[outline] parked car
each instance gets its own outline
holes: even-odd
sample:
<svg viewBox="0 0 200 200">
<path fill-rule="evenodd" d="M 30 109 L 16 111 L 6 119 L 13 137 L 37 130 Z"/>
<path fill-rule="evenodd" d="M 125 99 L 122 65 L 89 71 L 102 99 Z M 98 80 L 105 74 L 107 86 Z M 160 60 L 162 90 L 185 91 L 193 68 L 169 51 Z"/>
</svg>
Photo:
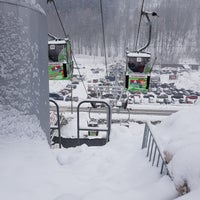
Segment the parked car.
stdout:
<svg viewBox="0 0 200 200">
<path fill-rule="evenodd" d="M 61 89 L 59 93 L 63 94 L 61 95 L 66 95 L 70 93 L 70 91 L 66 89 L 62 89 L 62 91 Z"/>
<path fill-rule="evenodd" d="M 184 98 L 180 98 L 179 101 L 180 105 L 181 104 L 187 103 L 185 99 Z"/>
<path fill-rule="evenodd" d="M 49 93 L 49 98 L 53 98 L 55 100 L 64 100 L 64 97 L 58 93 Z"/>
<path fill-rule="evenodd" d="M 134 99 L 130 97 L 129 96 L 128 103 L 129 104 L 133 104 L 134 103 Z"/>
<path fill-rule="evenodd" d="M 79 100 L 80 99 L 76 96 L 74 96 L 73 99 L 73 101 L 78 102 Z"/>
<path fill-rule="evenodd" d="M 66 85 L 66 88 L 70 89 L 73 88 L 71 89 L 76 89 L 77 87 L 77 85 L 75 84 L 70 84 Z"/>
<path fill-rule="evenodd" d="M 191 96 L 187 96 L 186 99 L 186 103 L 191 104 L 193 104 L 197 101 L 198 97 L 199 96 L 193 95 L 189 95 Z"/>
<path fill-rule="evenodd" d="M 139 95 L 135 95 L 134 98 L 134 103 L 136 104 L 140 104 L 142 101 L 141 97 Z"/>
<path fill-rule="evenodd" d="M 174 94 L 174 95 L 170 97 L 173 99 L 180 99 L 184 97 L 183 94 Z"/>
<path fill-rule="evenodd" d="M 92 98 L 96 98 L 97 97 L 97 93 L 94 91 L 88 93 L 88 97 Z"/>
<path fill-rule="evenodd" d="M 65 99 L 65 101 L 71 101 L 71 99 L 76 102 L 80 101 L 79 100 L 78 96 L 77 98 L 76 96 L 71 98 L 71 96 L 66 96 Z"/>
<path fill-rule="evenodd" d="M 172 91 L 168 89 L 164 91 L 167 95 L 172 95 Z"/>
<path fill-rule="evenodd" d="M 171 102 L 172 101 L 168 98 L 164 98 L 164 103 L 166 104 L 170 104 Z"/>
<path fill-rule="evenodd" d="M 102 99 L 109 98 L 110 99 L 114 99 L 115 98 L 113 94 L 109 93 L 104 94 L 102 95 Z"/>
<path fill-rule="evenodd" d="M 65 99 L 65 101 L 71 101 L 71 96 L 66 96 Z"/>
<path fill-rule="evenodd" d="M 149 103 L 155 103 L 156 102 L 155 97 L 150 96 L 149 99 Z"/>
<path fill-rule="evenodd" d="M 160 90 L 156 90 L 154 93 L 157 95 L 160 95 L 161 91 Z"/>
<path fill-rule="evenodd" d="M 195 95 L 200 96 L 200 92 L 195 92 Z"/>
<path fill-rule="evenodd" d="M 72 84 L 76 85 L 79 84 L 79 81 L 75 81 L 77 80 L 73 81 L 72 80 Z"/>
<path fill-rule="evenodd" d="M 145 94 L 144 96 L 143 94 L 143 98 L 149 98 L 149 94 Z"/>
<path fill-rule="evenodd" d="M 158 103 L 163 104 L 164 102 L 164 98 L 157 98 L 156 101 Z"/>
<path fill-rule="evenodd" d="M 158 94 L 157 98 L 162 98 L 160 99 L 168 98 L 168 95 L 163 93 L 159 95 Z"/>
</svg>

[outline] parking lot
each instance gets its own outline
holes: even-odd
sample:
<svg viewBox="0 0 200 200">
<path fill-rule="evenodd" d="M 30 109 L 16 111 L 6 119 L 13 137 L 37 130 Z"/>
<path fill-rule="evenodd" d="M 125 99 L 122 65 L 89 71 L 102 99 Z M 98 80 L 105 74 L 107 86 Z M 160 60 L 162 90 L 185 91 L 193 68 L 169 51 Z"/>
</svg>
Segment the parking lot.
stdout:
<svg viewBox="0 0 200 200">
<path fill-rule="evenodd" d="M 108 74 L 105 77 L 105 71 L 102 67 L 92 68 L 82 67 L 83 70 L 87 71 L 84 76 L 80 77 L 80 75 L 76 74 L 73 75 L 73 79 L 60 89 L 53 93 L 55 94 L 50 93 L 50 97 L 56 100 L 61 100 L 67 102 L 73 101 L 78 102 L 85 98 L 83 98 L 78 95 L 84 92 L 80 91 L 83 90 L 82 81 L 86 84 L 87 94 L 85 97 L 91 99 L 102 99 L 108 102 L 113 106 L 121 105 L 127 103 L 129 106 L 139 104 L 151 105 L 153 104 L 174 105 L 181 104 L 179 105 L 188 104 L 195 104 L 200 96 L 200 92 L 190 89 L 185 89 L 183 84 L 182 88 L 176 88 L 176 81 L 167 81 L 170 83 L 163 82 L 161 81 L 163 74 L 156 74 L 156 77 L 152 77 L 152 80 L 148 92 L 129 92 L 125 90 L 124 85 L 124 78 L 125 74 L 124 72 L 124 68 L 121 64 L 117 63 L 117 64 L 109 66 Z M 173 75 L 167 74 L 170 78 Z M 180 71 L 180 76 L 182 76 Z"/>
</svg>

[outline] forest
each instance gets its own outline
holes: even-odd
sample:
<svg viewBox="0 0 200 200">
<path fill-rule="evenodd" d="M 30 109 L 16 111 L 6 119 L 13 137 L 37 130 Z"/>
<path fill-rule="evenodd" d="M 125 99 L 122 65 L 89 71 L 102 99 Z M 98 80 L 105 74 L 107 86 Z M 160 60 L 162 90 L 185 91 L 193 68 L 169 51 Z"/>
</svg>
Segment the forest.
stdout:
<svg viewBox="0 0 200 200">
<path fill-rule="evenodd" d="M 151 52 L 157 63 L 186 63 L 195 64 L 200 61 L 200 52 L 199 48 L 200 42 L 199 38 L 200 34 L 200 0 L 149 0 L 144 2 L 144 11 L 153 11 L 157 13 L 159 17 L 150 17 L 152 24 L 152 39 L 147 51 Z M 66 31 L 72 42 L 74 53 L 92 55 L 96 56 L 103 55 L 103 38 L 101 22 L 100 0 L 55 0 L 56 5 Z M 126 49 L 131 50 L 135 50 L 136 35 L 137 35 L 142 0 L 102 0 L 103 6 L 103 11 L 105 34 L 106 48 L 108 57 L 124 57 Z M 49 3 L 47 7 L 48 25 L 49 33 L 53 34 L 59 37 L 65 37 L 56 14 L 53 4 Z M 143 17 L 141 24 L 139 39 L 139 47 L 142 47 L 147 42 L 148 36 L 148 28 L 147 21 Z"/>
</svg>

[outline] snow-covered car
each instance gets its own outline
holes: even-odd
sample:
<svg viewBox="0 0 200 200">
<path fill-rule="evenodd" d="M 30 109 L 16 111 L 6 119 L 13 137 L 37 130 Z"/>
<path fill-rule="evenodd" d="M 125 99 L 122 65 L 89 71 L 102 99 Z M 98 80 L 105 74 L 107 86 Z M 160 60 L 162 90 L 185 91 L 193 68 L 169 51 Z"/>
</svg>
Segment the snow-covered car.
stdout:
<svg viewBox="0 0 200 200">
<path fill-rule="evenodd" d="M 134 103 L 134 99 L 129 97 L 128 102 L 128 104 L 133 104 Z"/>
<path fill-rule="evenodd" d="M 64 100 L 64 97 L 58 93 L 49 93 L 49 98 L 53 98 L 55 100 Z"/>
<path fill-rule="evenodd" d="M 197 101 L 198 97 L 199 96 L 193 95 L 189 95 L 191 96 L 187 96 L 186 99 L 186 103 L 189 104 L 193 104 Z"/>
<path fill-rule="evenodd" d="M 149 103 L 155 103 L 156 102 L 155 97 L 150 96 L 149 99 Z"/>
<path fill-rule="evenodd" d="M 157 103 L 163 104 L 164 102 L 164 98 L 157 98 L 156 100 L 156 104 Z"/>
<path fill-rule="evenodd" d="M 171 102 L 171 99 L 167 98 L 164 98 L 164 103 L 167 104 L 171 104 L 172 100 Z"/>
<path fill-rule="evenodd" d="M 135 95 L 133 99 L 134 99 L 134 103 L 136 104 L 140 104 L 142 101 L 141 97 L 136 95 Z"/>
</svg>

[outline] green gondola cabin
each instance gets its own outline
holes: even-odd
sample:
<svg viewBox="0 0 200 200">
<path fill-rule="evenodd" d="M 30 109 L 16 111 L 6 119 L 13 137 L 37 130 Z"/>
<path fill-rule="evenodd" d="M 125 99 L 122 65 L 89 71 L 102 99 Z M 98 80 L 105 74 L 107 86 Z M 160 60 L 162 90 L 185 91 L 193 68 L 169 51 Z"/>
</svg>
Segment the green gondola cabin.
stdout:
<svg viewBox="0 0 200 200">
<path fill-rule="evenodd" d="M 151 55 L 150 53 L 142 52 L 127 52 L 126 58 L 127 60 L 126 87 L 128 91 L 142 92 L 146 92 L 148 89 L 150 78 L 149 80 L 150 76 L 148 75 L 150 72 L 150 65 Z"/>
<path fill-rule="evenodd" d="M 48 69 L 49 79 L 52 80 L 67 80 L 71 78 L 73 73 L 73 68 L 72 53 L 70 40 L 66 39 L 55 39 L 53 40 L 49 40 L 48 43 L 48 52 L 49 60 Z"/>
</svg>

